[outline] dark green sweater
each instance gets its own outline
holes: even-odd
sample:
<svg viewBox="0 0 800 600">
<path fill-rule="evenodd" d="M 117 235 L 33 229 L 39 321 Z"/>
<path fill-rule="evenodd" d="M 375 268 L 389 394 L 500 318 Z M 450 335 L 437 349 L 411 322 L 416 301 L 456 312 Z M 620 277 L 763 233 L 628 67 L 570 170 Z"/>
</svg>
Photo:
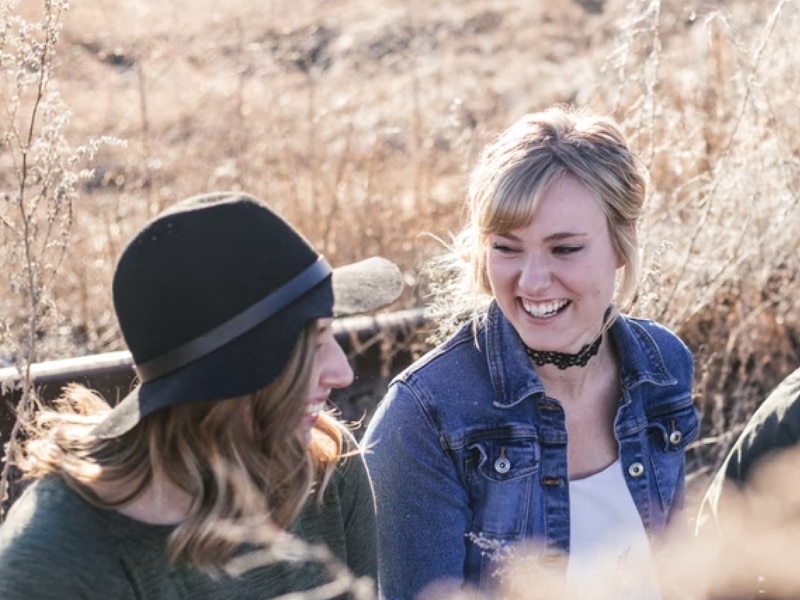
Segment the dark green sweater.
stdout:
<svg viewBox="0 0 800 600">
<path fill-rule="evenodd" d="M 57 477 L 48 477 L 33 484 L 12 507 L 5 522 L 0 528 L 0 600 L 64 600 L 68 599 L 107 600 L 145 599 L 150 600 L 239 600 L 271 598 L 291 592 L 307 590 L 331 581 L 330 573 L 318 564 L 284 562 L 251 570 L 236 579 L 222 575 L 215 578 L 191 566 L 169 567 L 166 556 L 166 540 L 174 527 L 148 525 L 111 511 L 98 509 L 88 504 L 71 490 Z M 327 490 L 322 505 L 311 498 L 292 527 L 292 531 L 304 541 L 324 544 L 357 576 L 376 577 L 376 563 L 374 507 L 371 490 L 362 458 L 358 455 L 342 460 Z"/>
</svg>

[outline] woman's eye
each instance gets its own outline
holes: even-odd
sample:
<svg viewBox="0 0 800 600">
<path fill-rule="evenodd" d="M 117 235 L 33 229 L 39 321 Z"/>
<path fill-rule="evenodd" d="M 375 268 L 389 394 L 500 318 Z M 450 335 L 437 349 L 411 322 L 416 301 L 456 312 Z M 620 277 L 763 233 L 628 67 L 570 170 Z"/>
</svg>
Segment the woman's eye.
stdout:
<svg viewBox="0 0 800 600">
<path fill-rule="evenodd" d="M 331 342 L 332 335 L 328 334 L 324 334 L 319 336 L 318 335 L 316 342 L 314 346 L 314 350 L 319 353 L 324 350 L 326 346 Z"/>
<path fill-rule="evenodd" d="M 578 252 L 583 249 L 583 246 L 556 246 L 553 250 L 554 254 L 566 255 Z"/>
<path fill-rule="evenodd" d="M 492 249 L 500 253 L 510 253 L 515 251 L 515 249 L 508 245 L 497 242 L 493 242 L 492 245 Z"/>
<path fill-rule="evenodd" d="M 324 346 L 329 338 L 333 338 L 334 336 L 332 324 L 332 320 L 327 320 L 324 322 L 317 324 L 315 348 L 318 349 Z"/>
</svg>

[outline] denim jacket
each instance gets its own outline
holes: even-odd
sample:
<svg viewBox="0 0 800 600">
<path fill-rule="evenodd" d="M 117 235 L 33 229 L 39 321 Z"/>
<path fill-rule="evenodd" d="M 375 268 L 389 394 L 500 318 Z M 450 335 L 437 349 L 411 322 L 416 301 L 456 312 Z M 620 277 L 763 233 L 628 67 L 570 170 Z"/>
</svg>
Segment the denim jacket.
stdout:
<svg viewBox="0 0 800 600">
<path fill-rule="evenodd" d="M 523 540 L 535 540 L 545 553 L 569 552 L 570 531 L 565 413 L 558 400 L 547 396 L 518 335 L 495 303 L 491 305 L 485 323 L 475 335 L 469 324 L 395 378 L 370 423 L 362 443 L 376 495 L 379 545 L 379 582 L 384 599 L 413 598 L 430 582 L 446 580 L 459 585 L 466 581 L 487 590 L 492 586 L 492 552 L 487 550 Z M 689 349 L 671 332 L 655 322 L 619 315 L 609 330 L 619 356 L 621 395 L 614 426 L 624 477 L 647 531 L 661 532 L 675 514 L 683 511 L 685 492 L 685 449 L 698 433 L 699 419 L 691 397 L 693 362 Z"/>
</svg>

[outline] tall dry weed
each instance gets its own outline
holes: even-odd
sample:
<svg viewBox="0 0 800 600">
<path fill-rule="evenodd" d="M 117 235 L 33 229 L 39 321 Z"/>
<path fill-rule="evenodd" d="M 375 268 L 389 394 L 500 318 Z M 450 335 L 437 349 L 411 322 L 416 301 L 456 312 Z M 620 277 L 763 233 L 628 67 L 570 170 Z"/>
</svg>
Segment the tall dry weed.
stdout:
<svg viewBox="0 0 800 600">
<path fill-rule="evenodd" d="M 46 354 L 40 338 L 48 329 L 60 326 L 58 308 L 52 293 L 69 241 L 79 180 L 89 174 L 83 169 L 107 140 L 102 138 L 83 146 L 71 147 L 64 132 L 71 115 L 53 82 L 57 44 L 68 5 L 66 1 L 53 0 L 44 2 L 42 20 L 31 22 L 14 13 L 16 3 L 7 0 L 0 8 L 0 69 L 4 74 L 0 98 L 4 109 L 0 129 L 0 190 L 0 238 L 2 242 L 0 262 L 4 276 L 0 338 L 3 362 L 13 362 L 20 373 L 21 399 L 13 411 L 17 419 L 9 440 L 2 440 L 6 456 L 11 455 L 19 432 L 19 423 L 30 418 L 38 403 L 31 375 L 31 366 Z M 0 476 L 0 521 L 3 517 L 2 506 L 8 496 L 11 462 L 5 459 Z"/>
</svg>

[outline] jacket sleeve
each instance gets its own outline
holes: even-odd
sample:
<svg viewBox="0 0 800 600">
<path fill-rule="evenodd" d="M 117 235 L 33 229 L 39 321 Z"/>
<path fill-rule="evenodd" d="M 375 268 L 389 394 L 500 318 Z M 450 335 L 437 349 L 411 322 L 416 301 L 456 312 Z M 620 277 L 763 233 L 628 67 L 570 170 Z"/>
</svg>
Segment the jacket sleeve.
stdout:
<svg viewBox="0 0 800 600">
<path fill-rule="evenodd" d="M 396 381 L 390 387 L 370 423 L 362 443 L 376 498 L 379 559 L 379 584 L 381 597 L 390 600 L 413 599 L 431 583 L 460 587 L 464 580 L 464 567 L 466 555 L 466 533 L 469 529 L 471 514 L 468 497 L 451 457 L 440 442 L 433 419 L 420 400 L 405 383 Z"/>
</svg>

